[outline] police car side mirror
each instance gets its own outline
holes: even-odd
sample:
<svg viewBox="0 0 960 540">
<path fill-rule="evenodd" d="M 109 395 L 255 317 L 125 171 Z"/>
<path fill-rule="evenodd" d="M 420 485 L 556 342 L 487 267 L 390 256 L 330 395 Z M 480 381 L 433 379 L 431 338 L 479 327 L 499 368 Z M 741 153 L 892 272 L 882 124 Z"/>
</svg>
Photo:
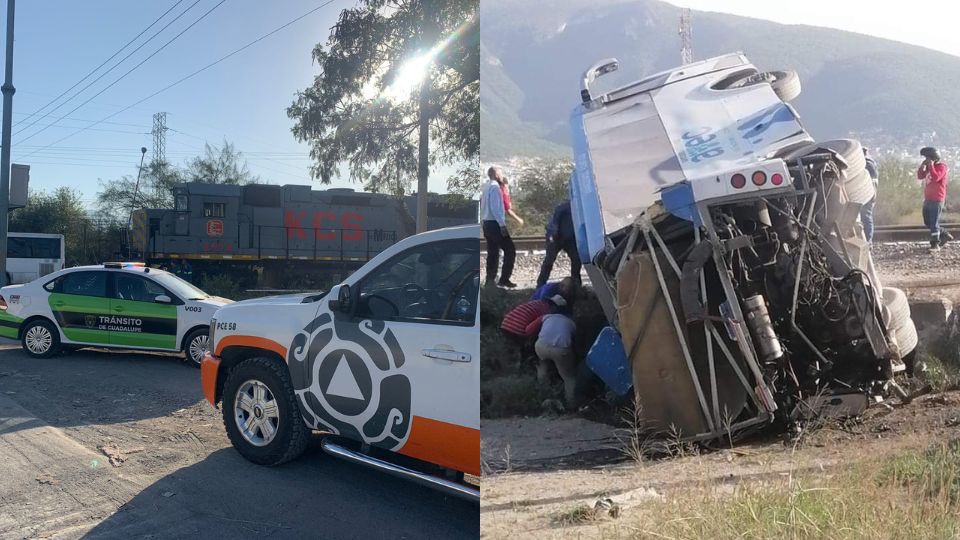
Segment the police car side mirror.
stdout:
<svg viewBox="0 0 960 540">
<path fill-rule="evenodd" d="M 155 303 L 165 304 L 169 304 L 172 303 L 172 299 L 169 296 L 165 295 L 160 295 L 155 298 Z"/>
</svg>

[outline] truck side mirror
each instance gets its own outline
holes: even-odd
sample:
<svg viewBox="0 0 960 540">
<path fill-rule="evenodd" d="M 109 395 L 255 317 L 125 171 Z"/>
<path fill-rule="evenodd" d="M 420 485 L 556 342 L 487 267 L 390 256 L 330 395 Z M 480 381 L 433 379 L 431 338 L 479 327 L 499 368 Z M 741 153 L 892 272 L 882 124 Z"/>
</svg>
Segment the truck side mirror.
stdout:
<svg viewBox="0 0 960 540">
<path fill-rule="evenodd" d="M 342 313 L 349 314 L 352 312 L 352 296 L 350 286 L 346 284 L 341 284 L 337 292 L 337 300 L 330 300 L 329 305 L 331 311 L 338 311 Z"/>
</svg>

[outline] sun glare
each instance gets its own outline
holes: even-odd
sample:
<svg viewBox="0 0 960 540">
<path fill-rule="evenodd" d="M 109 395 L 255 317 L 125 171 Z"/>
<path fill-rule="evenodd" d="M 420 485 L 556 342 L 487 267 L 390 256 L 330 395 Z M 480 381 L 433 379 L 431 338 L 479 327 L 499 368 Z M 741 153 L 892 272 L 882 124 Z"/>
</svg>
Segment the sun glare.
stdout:
<svg viewBox="0 0 960 540">
<path fill-rule="evenodd" d="M 427 73 L 432 60 L 433 54 L 429 52 L 415 57 L 404 63 L 400 68 L 392 84 L 384 90 L 383 96 L 394 101 L 400 101 L 409 97 L 411 93 L 420 83 Z"/>
</svg>

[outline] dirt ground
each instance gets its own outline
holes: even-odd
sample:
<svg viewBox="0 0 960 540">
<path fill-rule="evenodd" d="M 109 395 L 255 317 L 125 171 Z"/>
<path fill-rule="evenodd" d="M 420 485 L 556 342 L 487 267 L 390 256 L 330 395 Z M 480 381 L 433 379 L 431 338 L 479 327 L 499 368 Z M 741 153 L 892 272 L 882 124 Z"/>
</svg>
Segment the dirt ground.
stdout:
<svg viewBox="0 0 960 540">
<path fill-rule="evenodd" d="M 273 469 L 247 463 L 229 444 L 219 412 L 202 399 L 198 371 L 173 356 L 84 350 L 44 360 L 32 360 L 13 342 L 3 339 L 0 343 L 0 538 L 236 538 L 255 537 L 288 538 L 419 538 L 428 529 L 433 536 L 447 538 L 476 537 L 478 528 L 477 506 L 420 486 L 327 456 L 315 443 L 300 459 Z"/>
<path fill-rule="evenodd" d="M 786 444 L 779 438 L 757 440 L 725 449 L 680 451 L 680 457 L 637 461 L 624 452 L 629 435 L 612 426 L 575 419 L 488 420 L 482 427 L 484 442 L 482 454 L 487 471 L 482 481 L 481 537 L 588 538 L 604 536 L 609 522 L 575 527 L 559 527 L 553 517 L 583 503 L 592 507 L 599 501 L 608 498 L 625 512 L 654 498 L 680 496 L 693 486 L 732 491 L 737 485 L 808 472 L 827 474 L 845 464 L 927 446 L 931 442 L 960 438 L 960 393 L 951 392 L 921 397 L 912 404 L 892 409 L 874 407 L 860 420 L 829 425 L 803 436 L 799 444 Z M 536 433 L 552 434 L 538 442 Z"/>
<path fill-rule="evenodd" d="M 588 538 L 609 536 L 612 518 L 579 526 L 557 525 L 556 515 L 582 504 L 592 507 L 599 501 L 608 498 L 625 512 L 654 499 L 684 496 L 692 486 L 732 491 L 735 486 L 805 472 L 827 475 L 842 465 L 960 437 L 960 392 L 926 395 L 908 405 L 891 408 L 882 405 L 871 407 L 861 420 L 832 423 L 802 436 L 799 444 L 786 444 L 779 436 L 755 440 L 729 448 L 698 450 L 680 447 L 677 457 L 654 460 L 633 458 L 626 452 L 632 435 L 621 426 L 595 422 L 575 415 L 533 418 L 483 419 L 481 453 L 484 470 L 481 509 L 481 536 L 485 538 L 522 537 L 545 538 Z M 949 245 L 938 253 L 930 253 L 920 242 L 875 245 L 874 256 L 884 285 L 903 288 L 913 302 L 945 298 L 960 306 L 960 245 Z"/>
</svg>

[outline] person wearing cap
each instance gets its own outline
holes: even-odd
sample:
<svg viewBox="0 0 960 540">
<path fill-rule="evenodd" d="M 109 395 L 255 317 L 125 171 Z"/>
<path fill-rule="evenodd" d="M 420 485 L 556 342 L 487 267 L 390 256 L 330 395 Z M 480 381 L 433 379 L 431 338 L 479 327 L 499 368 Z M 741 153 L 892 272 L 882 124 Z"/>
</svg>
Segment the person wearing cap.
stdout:
<svg viewBox="0 0 960 540">
<path fill-rule="evenodd" d="M 573 343 L 576 326 L 575 322 L 566 314 L 556 310 L 540 317 L 540 328 L 534 349 L 538 359 L 537 372 L 538 382 L 543 385 L 548 385 L 550 376 L 550 364 L 553 363 L 564 384 L 564 398 L 568 407 L 576 407 L 577 375 L 577 362 L 573 347 Z M 562 307 L 557 303 L 558 310 Z"/>
<path fill-rule="evenodd" d="M 875 192 L 873 197 L 861 207 L 860 215 L 865 237 L 868 243 L 872 243 L 874 228 L 874 210 L 877 198 L 878 180 L 878 164 L 869 156 L 868 149 L 864 147 L 863 150 L 866 165 L 866 169 L 874 185 Z"/>
<path fill-rule="evenodd" d="M 942 162 L 938 151 L 931 147 L 925 147 L 919 152 L 924 159 L 917 172 L 918 179 L 922 181 L 924 186 L 924 201 L 922 209 L 922 213 L 925 226 L 930 230 L 930 250 L 937 250 L 954 237 L 940 226 L 940 217 L 944 207 L 948 178 L 947 166 Z"/>
</svg>

